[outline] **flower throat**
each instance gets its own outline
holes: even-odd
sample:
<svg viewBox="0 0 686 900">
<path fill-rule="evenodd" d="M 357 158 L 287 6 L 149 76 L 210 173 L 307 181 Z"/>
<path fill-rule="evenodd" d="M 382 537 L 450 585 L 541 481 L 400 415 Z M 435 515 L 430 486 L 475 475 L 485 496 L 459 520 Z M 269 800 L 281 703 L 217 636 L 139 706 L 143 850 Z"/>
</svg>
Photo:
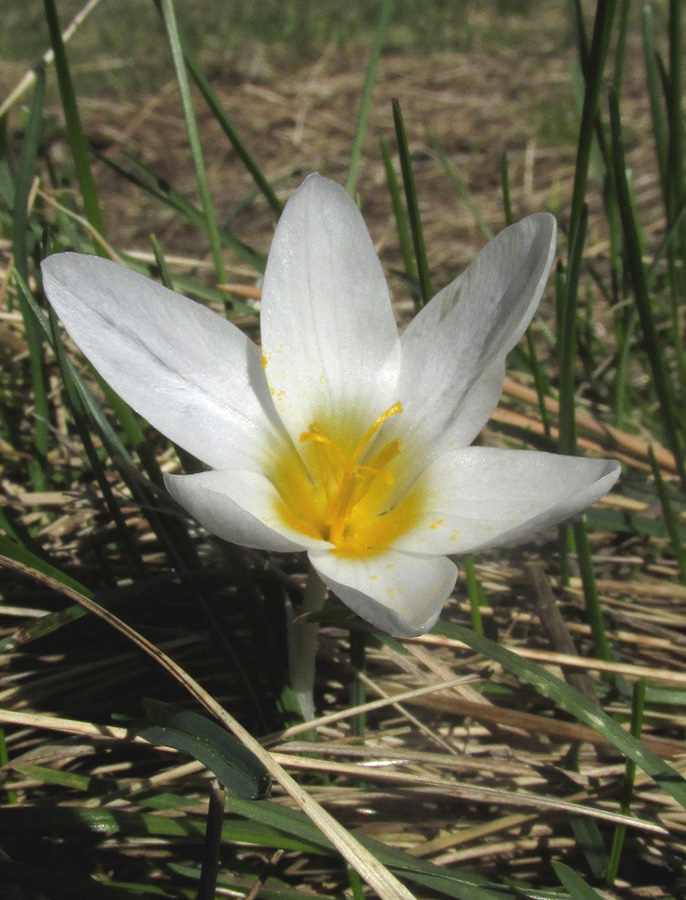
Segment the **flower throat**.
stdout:
<svg viewBox="0 0 686 900">
<path fill-rule="evenodd" d="M 391 439 L 378 451 L 367 458 L 370 445 L 387 420 L 403 412 L 401 402 L 396 402 L 374 421 L 351 451 L 345 451 L 346 428 L 337 441 L 317 420 L 300 437 L 300 443 L 312 445 L 306 472 L 296 454 L 279 464 L 274 481 L 284 502 L 280 512 L 288 524 L 301 533 L 329 542 L 345 555 L 365 555 L 382 549 L 413 524 L 420 504 L 408 498 L 389 509 L 396 478 L 388 466 L 401 453 L 402 443 L 400 438 Z"/>
</svg>

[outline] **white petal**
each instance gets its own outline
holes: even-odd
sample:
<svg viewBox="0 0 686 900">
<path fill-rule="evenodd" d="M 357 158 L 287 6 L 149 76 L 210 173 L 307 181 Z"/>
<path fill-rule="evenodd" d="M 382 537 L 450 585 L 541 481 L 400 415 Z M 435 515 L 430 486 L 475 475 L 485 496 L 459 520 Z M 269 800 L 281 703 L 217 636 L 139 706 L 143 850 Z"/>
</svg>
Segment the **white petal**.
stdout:
<svg viewBox="0 0 686 900">
<path fill-rule="evenodd" d="M 456 582 L 457 569 L 451 561 L 443 557 L 427 557 L 388 550 L 371 556 L 347 557 L 328 551 L 310 551 L 308 555 L 312 564 L 322 579 L 343 603 L 368 622 L 385 632 L 401 636 L 414 636 L 430 630 L 435 623 Z"/>
<path fill-rule="evenodd" d="M 409 552 L 452 555 L 478 550 L 517 539 L 564 520 L 589 506 L 610 490 L 620 474 L 620 465 L 616 461 L 571 457 L 533 451 L 470 447 L 444 454 L 431 463 L 417 483 L 426 490 L 426 505 L 421 520 L 413 529 L 394 541 L 394 547 Z"/>
<path fill-rule="evenodd" d="M 267 262 L 262 295 L 261 332 L 267 375 L 277 409 L 297 446 L 300 434 L 308 430 L 314 420 L 326 424 L 327 416 L 341 421 L 361 419 L 363 431 L 396 400 L 400 345 L 386 282 L 375 249 L 358 208 L 341 186 L 314 174 L 290 198 L 276 230 Z"/>
<path fill-rule="evenodd" d="M 272 436 L 282 433 L 261 366 L 259 349 L 235 326 L 207 308 L 113 262 L 90 256 L 69 253 L 52 256 L 42 264 L 45 292 L 73 340 L 107 382 L 122 398 L 159 430 L 202 461 L 216 467 L 247 464 L 265 454 Z"/>
<path fill-rule="evenodd" d="M 279 495 L 272 483 L 265 477 L 254 471 L 233 469 L 226 471 L 215 470 L 192 475 L 165 475 L 165 484 L 171 496 L 211 533 L 226 540 L 246 547 L 283 552 L 301 551 L 310 548 L 326 548 L 332 545 L 308 537 L 290 528 L 278 515 Z"/>
<path fill-rule="evenodd" d="M 470 444 L 494 409 L 502 389 L 505 357 L 521 338 L 539 303 L 554 256 L 556 225 L 552 215 L 543 213 L 530 216 L 503 231 L 487 245 L 463 274 L 440 292 L 412 321 L 402 336 L 402 364 L 399 396 L 406 413 L 395 427 L 408 429 L 407 438 L 420 434 L 430 441 L 434 453 Z"/>
</svg>

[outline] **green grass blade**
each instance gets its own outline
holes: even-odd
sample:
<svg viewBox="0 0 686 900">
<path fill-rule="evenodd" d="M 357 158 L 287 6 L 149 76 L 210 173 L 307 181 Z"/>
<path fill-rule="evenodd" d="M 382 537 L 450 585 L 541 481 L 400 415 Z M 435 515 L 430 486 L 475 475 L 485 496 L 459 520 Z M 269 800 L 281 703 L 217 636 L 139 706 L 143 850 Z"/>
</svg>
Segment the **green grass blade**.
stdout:
<svg viewBox="0 0 686 900">
<path fill-rule="evenodd" d="M 41 70 L 37 74 L 33 100 L 22 146 L 17 174 L 14 184 L 14 203 L 12 229 L 12 243 L 15 265 L 22 278 L 27 281 L 29 272 L 28 249 L 29 224 L 28 219 L 28 200 L 34 176 L 41 135 L 46 82 L 45 73 Z M 41 336 L 28 306 L 20 292 L 19 302 L 23 318 L 26 342 L 28 346 L 34 405 L 33 440 L 37 456 L 28 463 L 34 487 L 37 491 L 44 490 L 47 482 L 44 463 L 49 447 L 49 412 L 48 389 Z"/>
<path fill-rule="evenodd" d="M 14 185 L 14 203 L 12 229 L 12 245 L 15 266 L 25 280 L 28 281 L 28 238 L 29 234 L 28 207 L 29 196 L 35 172 L 37 156 L 41 138 L 46 82 L 45 70 L 38 69 L 33 98 L 23 140 L 18 169 Z"/>
<path fill-rule="evenodd" d="M 406 200 L 420 287 L 420 306 L 425 305 L 433 297 L 433 291 L 429 271 L 425 245 L 419 212 L 418 202 L 410 153 L 400 106 L 398 100 L 393 99 L 393 116 Z"/>
<path fill-rule="evenodd" d="M 597 114 L 599 97 L 617 0 L 598 0 L 591 46 L 584 69 L 585 81 L 585 89 L 577 149 L 574 182 L 569 230 L 570 240 L 573 245 L 582 213 L 582 208 L 585 201 L 587 180 Z"/>
<path fill-rule="evenodd" d="M 635 738 L 640 738 L 642 726 L 646 692 L 646 684 L 645 679 L 641 677 L 634 685 L 633 689 L 630 731 Z M 614 885 L 617 875 L 627 826 L 622 824 L 616 827 L 606 876 L 606 883 L 610 886 Z M 621 798 L 621 813 L 625 815 L 629 814 L 636 771 L 636 763 L 632 760 L 627 760 Z"/>
<path fill-rule="evenodd" d="M 584 21 L 584 16 L 581 4 L 581 0 L 568 0 L 569 17 L 570 17 L 572 28 L 577 47 L 577 52 L 582 71 L 586 71 L 588 60 L 588 43 Z"/>
<path fill-rule="evenodd" d="M 482 600 L 480 586 L 476 574 L 474 559 L 471 554 L 467 554 L 461 558 L 463 566 L 466 580 L 473 628 L 477 634 L 483 635 L 484 631 L 481 613 Z"/>
<path fill-rule="evenodd" d="M 664 521 L 670 537 L 670 541 L 677 563 L 681 582 L 686 585 L 686 552 L 679 529 L 679 524 L 671 503 L 652 445 L 649 446 L 649 459 L 656 487 L 662 508 Z"/>
<path fill-rule="evenodd" d="M 686 492 L 686 469 L 681 437 L 678 428 L 679 417 L 676 410 L 673 386 L 668 374 L 655 322 L 642 260 L 642 248 L 635 217 L 627 178 L 621 122 L 616 95 L 610 91 L 610 110 L 613 150 L 613 163 L 618 202 L 627 254 L 627 261 L 631 276 L 634 296 L 652 374 L 653 384 L 660 406 L 666 437 L 677 462 L 679 477 Z"/>
<path fill-rule="evenodd" d="M 501 159 L 501 183 L 503 199 L 503 207 L 505 222 L 506 226 L 514 223 L 514 217 L 511 199 L 509 169 L 509 159 L 506 152 L 503 152 Z"/>
<path fill-rule="evenodd" d="M 350 195 L 354 197 L 362 151 L 370 114 L 373 91 L 376 80 L 378 65 L 385 39 L 388 24 L 392 9 L 392 0 L 382 0 L 381 10 L 375 32 L 367 67 L 356 131 L 351 152 L 346 188 Z"/>
<path fill-rule="evenodd" d="M 601 896 L 592 888 L 586 883 L 580 875 L 568 866 L 558 861 L 552 861 L 551 865 L 560 882 L 569 893 L 573 900 L 602 900 Z"/>
<path fill-rule="evenodd" d="M 196 59 L 183 37 L 179 35 L 185 61 L 192 78 L 200 91 L 208 106 L 241 161 L 252 177 L 257 187 L 277 216 L 281 214 L 283 205 L 276 195 L 270 183 L 249 151 L 229 118 Z"/>
<path fill-rule="evenodd" d="M 155 745 L 172 747 L 195 758 L 212 771 L 222 784 L 238 797 L 245 800 L 262 799 L 269 792 L 271 780 L 266 769 L 244 746 L 240 741 L 215 722 L 190 710 L 179 709 L 159 701 L 147 700 L 144 704 L 147 721 L 136 729 L 138 734 Z"/>
<path fill-rule="evenodd" d="M 537 692 L 553 701 L 579 721 L 587 725 L 606 738 L 614 747 L 631 760 L 658 783 L 662 789 L 686 808 L 686 781 L 679 772 L 646 747 L 594 704 L 573 688 L 537 664 L 525 659 L 465 627 L 454 623 L 440 622 L 435 626 L 436 632 L 460 641 L 475 651 L 494 661 L 521 680 L 533 686 Z"/>
<path fill-rule="evenodd" d="M 190 223 L 202 229 L 206 228 L 203 211 L 187 200 L 167 181 L 159 176 L 149 167 L 129 154 L 125 156 L 137 171 L 133 172 L 106 156 L 96 152 L 97 157 L 128 181 L 180 214 Z M 238 258 L 250 265 L 258 271 L 264 271 L 267 258 L 233 236 L 224 228 L 218 232 L 221 244 L 234 252 Z M 214 292 L 206 295 L 205 299 L 226 301 L 226 295 Z M 143 269 L 140 261 L 133 261 L 124 254 L 120 254 L 132 268 Z M 251 308 L 244 304 L 240 304 L 241 314 L 249 313 Z M 173 281 L 177 287 L 181 288 L 181 280 L 177 275 Z M 233 311 L 239 311 L 236 306 Z"/>
<path fill-rule="evenodd" d="M 407 277 L 411 281 L 416 282 L 418 277 L 415 258 L 412 249 L 412 240 L 407 217 L 402 201 L 400 190 L 393 165 L 390 149 L 387 141 L 382 138 L 380 144 L 380 148 L 386 176 L 386 182 L 392 205 L 396 226 L 396 230 Z"/>
<path fill-rule="evenodd" d="M 44 0 L 45 16 L 49 31 L 59 89 L 66 125 L 67 135 L 83 202 L 86 219 L 97 233 L 105 238 L 105 231 L 96 188 L 89 159 L 89 149 L 83 130 L 66 53 L 61 33 L 55 0 Z M 95 252 L 102 256 L 107 256 L 105 249 L 95 241 Z"/>
<path fill-rule="evenodd" d="M 575 365 L 577 357 L 577 327 L 578 289 L 588 218 L 588 207 L 584 204 L 581 209 L 570 249 L 568 269 L 565 284 L 565 290 L 558 328 L 559 354 L 560 363 L 559 390 L 560 413 L 559 418 L 559 451 L 564 454 L 574 455 L 576 451 L 575 378 Z"/>
<path fill-rule="evenodd" d="M 440 146 L 434 138 L 429 137 L 429 144 L 436 155 L 444 170 L 456 188 L 463 202 L 473 217 L 475 222 L 488 242 L 493 236 L 491 230 L 481 215 L 476 205 L 470 195 L 464 183 Z"/>
<path fill-rule="evenodd" d="M 667 119 L 669 139 L 668 172 L 672 188 L 673 205 L 669 212 L 674 215 L 674 206 L 679 207 L 686 199 L 686 180 L 684 152 L 683 85 L 683 25 L 682 0 L 670 0 L 668 29 L 669 45 L 669 89 L 667 93 Z"/>
<path fill-rule="evenodd" d="M 539 412 L 544 430 L 544 434 L 547 440 L 551 440 L 550 421 L 550 417 L 546 403 L 546 398 L 549 394 L 549 384 L 541 366 L 539 363 L 532 326 L 527 327 L 526 336 L 529 358 L 529 366 L 533 375 L 538 398 Z"/>
<path fill-rule="evenodd" d="M 578 563 L 582 582 L 586 612 L 590 627 L 596 657 L 606 660 L 610 659 L 610 649 L 607 638 L 601 602 L 597 588 L 592 557 L 592 553 L 585 521 L 581 520 L 573 525 L 573 531 Z M 609 676 L 610 680 L 614 680 L 613 676 Z"/>
<path fill-rule="evenodd" d="M 621 96 L 621 92 L 623 81 L 624 69 L 626 58 L 626 42 L 629 19 L 629 14 L 632 0 L 621 0 L 619 19 L 614 55 L 614 67 L 613 82 L 619 96 Z"/>
<path fill-rule="evenodd" d="M 198 189 L 204 216 L 204 225 L 210 244 L 218 280 L 222 282 L 226 280 L 226 272 L 221 249 L 221 244 L 209 187 L 201 144 L 184 59 L 182 46 L 172 0 L 159 0 L 161 11 L 169 42 L 183 109 L 186 128 L 194 164 Z"/>
<path fill-rule="evenodd" d="M 646 85 L 650 102 L 651 120 L 651 129 L 655 145 L 655 151 L 665 207 L 669 206 L 668 169 L 668 162 L 669 146 L 667 130 L 667 121 L 663 102 L 663 98 L 657 53 L 654 40 L 654 30 L 652 10 L 649 4 L 645 4 L 642 13 L 642 28 L 644 55 L 646 74 Z"/>
</svg>

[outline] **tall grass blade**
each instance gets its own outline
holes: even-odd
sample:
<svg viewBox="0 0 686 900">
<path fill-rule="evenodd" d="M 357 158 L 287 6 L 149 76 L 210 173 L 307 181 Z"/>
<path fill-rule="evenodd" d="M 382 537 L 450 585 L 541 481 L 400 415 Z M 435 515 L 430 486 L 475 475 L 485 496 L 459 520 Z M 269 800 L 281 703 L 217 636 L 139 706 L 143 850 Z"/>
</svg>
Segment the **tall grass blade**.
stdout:
<svg viewBox="0 0 686 900">
<path fill-rule="evenodd" d="M 352 147 L 346 185 L 346 189 L 350 195 L 354 196 L 359 170 L 363 145 L 367 130 L 371 106 L 373 91 L 376 80 L 378 65 L 385 40 L 387 28 L 392 9 L 392 0 L 382 0 L 381 9 L 367 66 L 360 107 L 358 122 Z"/>
<path fill-rule="evenodd" d="M 501 159 L 501 183 L 503 199 L 503 205 L 505 224 L 509 225 L 513 224 L 514 220 L 511 198 L 509 170 L 509 159 L 506 152 L 503 152 Z"/>
<path fill-rule="evenodd" d="M 131 171 L 105 155 L 97 154 L 102 161 L 125 179 L 178 213 L 190 223 L 204 230 L 206 221 L 203 211 L 189 201 L 167 181 L 159 176 L 148 166 L 128 154 L 127 158 L 136 171 Z M 219 230 L 219 239 L 222 245 L 233 251 L 239 258 L 260 272 L 264 270 L 267 258 L 232 235 L 225 228 Z M 226 299 L 224 295 L 213 295 L 205 299 Z M 120 255 L 134 268 L 133 262 L 124 254 Z M 176 275 L 173 280 L 176 286 L 180 285 L 180 278 Z M 244 314 L 251 308 L 244 304 L 241 309 Z M 234 301 L 234 312 L 239 307 Z M 138 270 L 142 268 L 139 261 L 137 263 Z"/>
<path fill-rule="evenodd" d="M 591 46 L 587 56 L 586 66 L 582 62 L 585 78 L 585 89 L 577 149 L 574 182 L 569 230 L 570 242 L 573 244 L 585 201 L 587 180 L 597 114 L 599 97 L 617 0 L 598 0 Z"/>
<path fill-rule="evenodd" d="M 649 446 L 649 459 L 656 487 L 662 508 L 664 520 L 670 537 L 670 541 L 677 563 L 681 582 L 686 585 L 686 552 L 679 527 L 679 523 L 672 506 L 652 445 Z"/>
<path fill-rule="evenodd" d="M 618 95 L 621 96 L 624 72 L 624 68 L 626 60 L 627 38 L 627 33 L 629 21 L 629 15 L 632 0 L 621 0 L 617 36 L 614 53 L 614 67 L 613 82 Z"/>
<path fill-rule="evenodd" d="M 227 114 L 183 36 L 179 34 L 185 62 L 192 77 L 212 113 L 229 140 L 234 150 L 259 189 L 276 215 L 280 215 L 283 209 L 283 204 L 276 195 L 271 185 L 238 133 Z"/>
<path fill-rule="evenodd" d="M 15 265 L 24 280 L 28 281 L 29 273 L 28 246 L 29 232 L 28 203 L 36 166 L 36 161 L 41 137 L 46 83 L 45 72 L 41 70 L 37 74 L 33 99 L 23 141 L 17 173 L 14 185 L 14 203 L 12 227 L 12 242 Z M 49 413 L 48 390 L 41 336 L 29 308 L 20 293 L 19 299 L 24 322 L 25 337 L 28 345 L 34 405 L 33 440 L 37 455 L 28 465 L 35 489 L 39 491 L 44 489 L 47 481 L 44 465 L 49 447 Z"/>
<path fill-rule="evenodd" d="M 426 304 L 432 298 L 433 294 L 419 209 L 410 153 L 400 105 L 398 99 L 393 99 L 393 116 L 406 200 L 420 287 L 420 307 Z"/>
<path fill-rule="evenodd" d="M 44 0 L 45 16 L 49 31 L 60 95 L 65 118 L 68 141 L 84 206 L 85 215 L 92 228 L 100 235 L 105 237 L 105 229 L 89 158 L 89 149 L 83 130 L 67 57 L 61 32 L 55 0 Z M 104 258 L 108 255 L 99 243 L 95 242 L 95 252 Z"/>
<path fill-rule="evenodd" d="M 560 361 L 559 390 L 559 448 L 561 453 L 571 455 L 576 453 L 575 375 L 575 365 L 577 357 L 577 342 L 578 290 L 588 219 L 588 207 L 584 204 L 581 209 L 570 247 L 568 270 L 566 274 L 565 289 L 557 332 L 559 345 L 558 353 Z"/>
<path fill-rule="evenodd" d="M 634 685 L 633 690 L 630 732 L 633 737 L 640 738 L 642 727 L 646 690 L 646 683 L 645 678 L 641 678 Z M 606 878 L 606 882 L 609 886 L 613 886 L 617 876 L 626 832 L 626 825 L 620 824 L 615 829 Z M 621 794 L 621 813 L 627 815 L 630 811 L 632 795 L 636 772 L 636 763 L 629 759 L 626 763 L 625 774 Z"/>
<path fill-rule="evenodd" d="M 597 587 L 592 557 L 592 553 L 585 521 L 583 520 L 573 525 L 574 540 L 583 589 L 586 612 L 591 630 L 591 634 L 596 657 L 605 660 L 610 660 L 610 649 L 607 638 L 601 602 Z M 610 680 L 614 680 L 613 676 L 609 676 Z"/>
<path fill-rule="evenodd" d="M 665 208 L 670 204 L 668 168 L 669 144 L 667 129 L 667 121 L 664 106 L 657 52 L 655 45 L 652 9 L 650 5 L 646 3 L 643 8 L 642 15 L 642 30 L 647 89 L 650 102 L 651 120 L 651 130 L 654 140 L 657 163 Z"/>
<path fill-rule="evenodd" d="M 396 226 L 396 230 L 407 277 L 411 281 L 416 282 L 418 278 L 416 263 L 412 248 L 412 240 L 406 212 L 402 202 L 400 189 L 393 165 L 390 149 L 387 141 L 383 137 L 380 142 L 380 148 L 386 176 L 386 182 L 392 205 Z"/>
<path fill-rule="evenodd" d="M 27 124 L 25 129 L 20 158 L 14 185 L 14 205 L 12 219 L 12 247 L 15 265 L 24 280 L 28 282 L 28 266 L 29 226 L 28 203 L 36 167 L 36 161 L 41 139 L 46 83 L 45 71 L 41 69 L 37 72 L 34 92 Z"/>
<path fill-rule="evenodd" d="M 671 220 L 675 212 L 686 200 L 686 185 L 683 106 L 683 43 L 684 39 L 683 24 L 682 0 L 670 0 L 669 5 L 668 35 L 669 43 L 669 88 L 667 92 L 667 120 L 669 139 L 668 170 L 672 189 L 670 195 L 672 202 L 669 211 Z M 683 252 L 686 246 L 681 247 Z"/>
<path fill-rule="evenodd" d="M 677 461 L 678 472 L 684 491 L 686 491 L 686 470 L 682 440 L 678 429 L 679 418 L 676 408 L 673 386 L 668 374 L 656 326 L 642 259 L 642 248 L 634 212 L 627 178 L 621 122 L 616 94 L 610 90 L 610 114 L 612 134 L 614 176 L 627 256 L 627 264 L 631 275 L 634 297 L 643 334 L 646 352 L 649 359 L 655 392 L 659 401 L 664 428 L 668 443 Z"/>
<path fill-rule="evenodd" d="M 444 170 L 456 188 L 463 202 L 473 217 L 475 222 L 488 242 L 493 236 L 492 231 L 481 215 L 467 188 L 455 169 L 448 159 L 445 153 L 438 143 L 434 138 L 429 137 L 429 144 L 436 155 Z"/>
<path fill-rule="evenodd" d="M 186 68 L 180 36 L 174 9 L 173 0 L 159 0 L 162 16 L 167 33 L 182 104 L 186 128 L 196 175 L 196 181 L 204 216 L 204 225 L 209 240 L 217 277 L 220 282 L 226 281 L 226 271 L 221 249 L 221 243 L 209 187 L 204 160 Z"/>
</svg>

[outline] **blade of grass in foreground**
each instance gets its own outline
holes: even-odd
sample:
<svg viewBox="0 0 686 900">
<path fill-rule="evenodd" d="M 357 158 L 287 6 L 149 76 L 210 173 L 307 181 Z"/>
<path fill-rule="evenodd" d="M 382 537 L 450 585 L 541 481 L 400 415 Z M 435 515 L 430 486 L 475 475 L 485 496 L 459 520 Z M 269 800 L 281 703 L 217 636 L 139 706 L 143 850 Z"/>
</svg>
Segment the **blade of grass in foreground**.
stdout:
<svg viewBox="0 0 686 900">
<path fill-rule="evenodd" d="M 352 148 L 346 185 L 346 189 L 350 195 L 354 196 L 364 140 L 366 134 L 378 64 L 385 39 L 388 23 L 392 8 L 392 0 L 383 0 L 381 10 L 367 67 L 355 137 Z"/>
<path fill-rule="evenodd" d="M 388 143 L 383 137 L 380 142 L 380 148 L 386 176 L 386 181 L 391 200 L 396 226 L 398 240 L 407 278 L 413 282 L 417 282 L 417 274 L 415 258 L 412 251 L 412 241 L 406 213 L 402 203 L 400 191 Z"/>
<path fill-rule="evenodd" d="M 191 75 L 212 113 L 229 140 L 234 150 L 253 179 L 256 185 L 278 217 L 282 213 L 283 206 L 266 177 L 249 151 L 231 122 L 195 57 L 187 45 L 181 34 L 181 44 L 185 61 Z"/>
<path fill-rule="evenodd" d="M 68 62 L 59 23 L 55 0 L 44 0 L 45 15 L 49 30 L 62 105 L 64 113 L 69 144 L 83 201 L 86 218 L 95 231 L 104 237 L 105 231 L 96 188 L 89 160 L 89 149 L 83 130 Z M 95 252 L 106 258 L 106 253 L 100 244 L 95 242 Z"/>
<path fill-rule="evenodd" d="M 522 680 L 530 684 L 542 695 L 552 700 L 580 721 L 601 734 L 622 753 L 634 762 L 660 785 L 662 789 L 673 797 L 686 809 L 686 781 L 678 772 L 626 731 L 605 713 L 574 689 L 542 667 L 523 658 L 465 627 L 453 623 L 439 622 L 437 632 L 459 641 L 496 662 Z"/>
<path fill-rule="evenodd" d="M 585 200 L 589 166 L 595 131 L 594 127 L 598 113 L 598 103 L 617 0 L 598 0 L 590 51 L 582 62 L 585 81 L 585 88 L 577 151 L 573 193 L 569 229 L 570 241 L 573 243 Z"/>
<path fill-rule="evenodd" d="M 15 264 L 23 279 L 28 282 L 29 267 L 28 260 L 28 239 L 29 233 L 28 202 L 35 171 L 37 155 L 41 137 L 46 80 L 44 71 L 40 70 L 37 75 L 33 99 L 22 146 L 17 174 L 14 184 L 14 203 L 12 229 L 13 249 Z M 49 403 L 42 340 L 29 308 L 20 293 L 19 301 L 24 323 L 24 330 L 29 353 L 34 405 L 33 440 L 38 456 L 29 461 L 29 469 L 35 490 L 40 491 L 45 489 L 47 481 L 43 465 L 49 449 Z"/>
<path fill-rule="evenodd" d="M 678 429 L 679 418 L 676 412 L 674 393 L 664 360 L 661 343 L 657 332 L 641 254 L 642 249 L 631 199 L 627 177 L 621 121 L 616 93 L 610 90 L 610 114 L 612 134 L 614 176 L 616 183 L 617 196 L 634 296 L 653 378 L 653 384 L 660 406 L 666 437 L 677 462 L 678 473 L 684 490 L 686 492 L 686 462 Z"/>
<path fill-rule="evenodd" d="M 641 733 L 646 691 L 646 684 L 645 679 L 641 678 L 634 685 L 633 689 L 631 723 L 630 728 L 632 736 L 639 738 Z M 614 885 L 620 862 L 626 831 L 626 825 L 618 825 L 615 830 L 606 877 L 606 883 L 610 886 Z M 636 771 L 636 764 L 631 760 L 626 760 L 625 775 L 621 793 L 621 813 L 629 814 Z"/>
<path fill-rule="evenodd" d="M 400 106 L 398 100 L 393 99 L 393 113 L 396 136 L 410 224 L 420 285 L 421 300 L 420 307 L 429 302 L 433 295 L 420 216 L 410 153 Z"/>
<path fill-rule="evenodd" d="M 586 883 L 580 875 L 568 866 L 558 861 L 552 861 L 551 865 L 560 882 L 569 893 L 573 900 L 602 900 L 601 896 L 592 888 Z"/>
<path fill-rule="evenodd" d="M 204 214 L 204 223 L 210 244 L 217 277 L 220 282 L 226 281 L 226 271 L 221 250 L 221 243 L 208 183 L 203 154 L 186 69 L 180 37 L 172 0 L 160 0 L 161 13 L 167 32 L 182 103 L 187 133 L 195 168 L 197 185 Z"/>
</svg>

